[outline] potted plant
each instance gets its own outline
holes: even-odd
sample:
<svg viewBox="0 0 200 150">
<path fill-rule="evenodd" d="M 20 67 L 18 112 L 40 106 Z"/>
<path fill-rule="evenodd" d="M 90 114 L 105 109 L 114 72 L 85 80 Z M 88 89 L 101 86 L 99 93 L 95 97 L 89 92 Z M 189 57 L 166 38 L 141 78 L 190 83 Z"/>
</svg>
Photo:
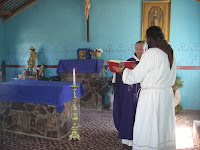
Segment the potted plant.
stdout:
<svg viewBox="0 0 200 150">
<path fill-rule="evenodd" d="M 104 76 L 102 76 L 96 79 L 96 81 L 100 86 L 100 92 L 99 92 L 104 98 L 105 100 L 107 96 L 109 97 L 110 107 L 111 110 L 113 108 L 114 92 L 114 86 L 112 82 L 112 77 L 108 76 L 108 72 L 107 74 L 106 70 Z"/>
<path fill-rule="evenodd" d="M 172 86 L 174 94 L 175 100 L 175 113 L 178 113 L 182 111 L 183 109 L 181 105 L 182 104 L 179 104 L 181 98 L 180 93 L 178 89 L 181 88 L 183 88 L 183 82 L 180 76 L 177 75 L 176 77 L 175 84 Z"/>
<path fill-rule="evenodd" d="M 99 83 L 101 85 L 100 90 L 100 94 L 111 93 L 113 93 L 113 89 L 112 78 L 113 77 L 103 76 L 101 77 L 100 77 L 96 79 L 97 83 Z"/>
</svg>

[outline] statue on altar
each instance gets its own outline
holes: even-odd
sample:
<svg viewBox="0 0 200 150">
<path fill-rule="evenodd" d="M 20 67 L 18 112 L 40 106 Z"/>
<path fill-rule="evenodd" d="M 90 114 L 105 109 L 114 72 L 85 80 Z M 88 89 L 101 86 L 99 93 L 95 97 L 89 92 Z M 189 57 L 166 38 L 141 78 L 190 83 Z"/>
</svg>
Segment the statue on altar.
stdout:
<svg viewBox="0 0 200 150">
<path fill-rule="evenodd" d="M 41 64 L 40 70 L 40 74 L 38 74 L 42 77 L 44 77 L 45 65 L 43 64 Z"/>
<path fill-rule="evenodd" d="M 35 67 L 35 61 L 37 58 L 37 53 L 35 51 L 35 47 L 31 46 L 29 49 L 30 51 L 30 55 L 28 61 L 27 60 L 28 66 L 28 70 L 30 75 L 32 75 L 33 68 Z"/>
</svg>

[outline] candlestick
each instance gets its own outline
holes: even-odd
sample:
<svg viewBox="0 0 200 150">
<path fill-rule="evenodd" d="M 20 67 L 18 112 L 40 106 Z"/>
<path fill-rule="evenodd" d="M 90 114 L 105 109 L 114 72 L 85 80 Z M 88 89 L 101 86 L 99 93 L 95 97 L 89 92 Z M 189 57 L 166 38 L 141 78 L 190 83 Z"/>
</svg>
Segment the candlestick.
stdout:
<svg viewBox="0 0 200 150">
<path fill-rule="evenodd" d="M 78 128 L 77 121 L 79 120 L 78 116 L 77 105 L 76 103 L 77 99 L 76 94 L 76 90 L 78 86 L 74 85 L 73 86 L 69 86 L 72 88 L 73 92 L 73 99 L 72 112 L 73 110 L 72 119 L 72 123 L 71 132 L 69 136 L 69 141 L 73 139 L 74 140 L 80 140 L 80 135 L 78 131 L 79 130 Z"/>
<path fill-rule="evenodd" d="M 73 68 L 73 85 L 76 85 L 76 81 L 75 72 L 75 68 Z"/>
</svg>

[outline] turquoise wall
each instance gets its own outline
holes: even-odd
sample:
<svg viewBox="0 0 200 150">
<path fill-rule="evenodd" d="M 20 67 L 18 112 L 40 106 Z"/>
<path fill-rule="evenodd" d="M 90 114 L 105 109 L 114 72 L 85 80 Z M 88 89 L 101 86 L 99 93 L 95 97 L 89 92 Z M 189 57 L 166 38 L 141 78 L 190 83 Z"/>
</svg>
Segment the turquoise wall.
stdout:
<svg viewBox="0 0 200 150">
<path fill-rule="evenodd" d="M 29 51 L 28 49 L 31 45 L 35 46 L 39 56 L 38 59 L 38 64 L 43 63 L 47 65 L 56 65 L 60 59 L 70 59 L 77 58 L 76 49 L 85 47 L 93 49 L 96 48 L 102 48 L 104 51 L 103 58 L 107 59 L 112 56 L 112 58 L 126 59 L 132 56 L 135 42 L 140 39 L 141 21 L 141 2 L 129 0 L 124 1 L 120 0 L 111 0 L 107 1 L 91 0 L 90 19 L 90 42 L 86 43 L 86 22 L 84 12 L 84 0 L 60 0 L 59 2 L 52 0 L 44 1 L 46 0 L 38 0 L 38 2 L 4 23 L 4 33 L 5 49 L 7 53 L 6 58 L 7 64 L 27 64 L 27 60 L 29 55 Z M 10 79 L 23 71 L 23 69 L 19 69 L 9 68 L 8 79 Z M 46 75 L 56 75 L 56 69 L 47 69 Z M 123 51 L 123 55 L 118 55 Z"/>
<path fill-rule="evenodd" d="M 193 1 L 189 0 L 173 0 L 171 4 L 171 22 L 170 29 L 171 27 L 170 38 L 170 43 L 174 49 L 177 63 L 178 66 L 200 66 L 200 16 L 198 15 L 200 12 L 200 2 Z M 181 98 L 181 103 L 184 109 L 189 109 L 200 110 L 200 70 L 177 70 L 178 75 L 182 76 L 181 77 L 184 82 L 184 87 L 180 89 L 182 100 Z"/>
<path fill-rule="evenodd" d="M 60 59 L 73 59 L 77 58 L 77 54 L 76 50 L 79 48 L 101 48 L 104 50 L 103 59 L 126 59 L 133 55 L 134 47 L 134 43 L 141 39 L 142 15 L 142 0 L 91 0 L 90 19 L 90 42 L 86 43 L 86 22 L 84 12 L 84 0 L 59 0 L 59 2 L 54 0 L 38 0 L 37 2 L 4 23 L 3 24 L 3 33 L 4 53 L 3 58 L 6 59 L 7 64 L 20 65 L 26 65 L 29 54 L 28 48 L 31 46 L 35 46 L 38 53 L 37 65 L 43 63 L 47 65 L 57 65 Z M 200 3 L 189 0 L 172 0 L 171 5 L 170 43 L 175 51 L 178 66 L 200 66 L 200 18 L 198 15 L 200 11 Z M 199 70 L 178 70 L 178 73 L 184 81 L 184 88 L 180 89 L 182 96 L 181 103 L 185 109 L 189 109 L 200 110 L 200 95 L 199 88 L 200 78 Z M 7 68 L 7 78 L 8 80 L 16 76 L 22 72 L 23 68 L 19 69 L 13 68 Z M 56 75 L 56 69 L 46 69 L 46 76 Z"/>
</svg>

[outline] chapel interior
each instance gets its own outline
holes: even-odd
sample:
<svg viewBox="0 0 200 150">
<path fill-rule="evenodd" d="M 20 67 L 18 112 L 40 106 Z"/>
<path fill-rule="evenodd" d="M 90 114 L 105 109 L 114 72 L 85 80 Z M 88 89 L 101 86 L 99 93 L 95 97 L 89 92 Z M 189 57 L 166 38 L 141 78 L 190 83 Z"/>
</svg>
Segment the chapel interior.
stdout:
<svg viewBox="0 0 200 150">
<path fill-rule="evenodd" d="M 114 95 L 113 72 L 109 69 L 108 60 L 122 60 L 124 61 L 133 56 L 135 49 L 135 43 L 141 40 L 145 40 L 145 31 L 148 27 L 153 25 L 161 27 L 167 40 L 172 47 L 175 55 L 177 67 L 177 80 L 178 87 L 174 88 L 175 106 L 175 120 L 176 148 L 179 150 L 200 150 L 200 33 L 200 19 L 199 15 L 200 9 L 200 0 L 56 0 L 0 0 L 0 121 L 0 150 L 80 150 L 131 150 L 132 148 L 121 143 L 113 121 L 113 103 Z"/>
</svg>

